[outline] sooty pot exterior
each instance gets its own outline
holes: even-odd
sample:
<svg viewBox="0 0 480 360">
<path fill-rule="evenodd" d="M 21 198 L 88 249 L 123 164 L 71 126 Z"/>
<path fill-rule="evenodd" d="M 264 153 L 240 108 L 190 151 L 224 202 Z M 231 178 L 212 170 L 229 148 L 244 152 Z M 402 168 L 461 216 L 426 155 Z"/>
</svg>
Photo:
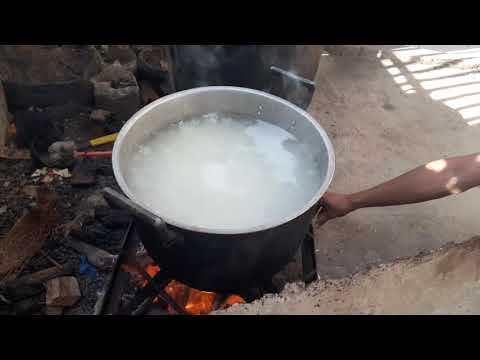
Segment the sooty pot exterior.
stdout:
<svg viewBox="0 0 480 360">
<path fill-rule="evenodd" d="M 206 291 L 241 294 L 250 289 L 262 286 L 265 281 L 271 280 L 272 276 L 283 269 L 295 254 L 307 232 L 315 210 L 315 207 L 298 217 L 286 223 L 276 227 L 256 232 L 241 234 L 215 234 L 196 232 L 172 227 L 168 227 L 179 235 L 182 240 L 172 242 L 169 247 L 163 247 L 164 242 L 153 227 L 140 221 L 136 223 L 137 232 L 149 254 L 163 271 L 167 271 L 171 277 L 184 283 L 194 288 Z"/>
</svg>

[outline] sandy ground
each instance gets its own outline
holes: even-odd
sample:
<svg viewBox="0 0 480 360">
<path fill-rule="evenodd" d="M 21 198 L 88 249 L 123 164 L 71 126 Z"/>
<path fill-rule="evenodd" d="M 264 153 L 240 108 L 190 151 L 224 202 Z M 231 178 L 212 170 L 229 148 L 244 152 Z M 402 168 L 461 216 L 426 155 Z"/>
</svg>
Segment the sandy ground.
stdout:
<svg viewBox="0 0 480 360">
<path fill-rule="evenodd" d="M 480 74 L 475 66 L 480 63 L 480 47 L 476 47 L 477 52 L 470 46 L 465 48 L 471 57 L 456 53 L 436 53 L 430 49 L 409 49 L 393 52 L 385 50 L 379 59 L 376 50 L 356 47 L 329 47 L 330 56 L 322 56 L 317 74 L 317 90 L 309 110 L 327 131 L 333 141 L 337 159 L 335 177 L 330 190 L 340 192 L 354 192 L 377 184 L 427 162 L 443 157 L 480 152 L 480 124 L 469 126 L 467 122 L 472 120 L 469 110 L 479 110 L 480 95 Z M 318 272 L 321 279 L 346 276 L 368 268 L 372 264 L 389 262 L 396 258 L 415 255 L 422 251 L 435 249 L 450 241 L 460 242 L 479 234 L 480 192 L 476 189 L 466 193 L 427 203 L 397 207 L 360 210 L 341 219 L 334 220 L 315 230 Z M 451 59 L 458 59 L 453 64 L 447 63 Z M 453 50 L 450 45 L 441 49 Z M 415 54 L 429 54 L 423 57 Z M 439 95 L 444 98 L 434 100 Z M 446 104 L 458 107 L 453 109 Z M 452 93 L 438 92 L 447 90 Z"/>
<path fill-rule="evenodd" d="M 350 278 L 319 281 L 309 286 L 306 291 L 299 285 L 289 284 L 280 295 L 268 296 L 247 305 L 235 305 L 225 311 L 216 314 L 257 315 L 267 315 L 354 314 L 480 314 L 480 236 L 460 244 L 451 244 L 430 254 L 399 260 L 392 263 L 374 268 L 364 274 L 358 274 Z"/>
</svg>

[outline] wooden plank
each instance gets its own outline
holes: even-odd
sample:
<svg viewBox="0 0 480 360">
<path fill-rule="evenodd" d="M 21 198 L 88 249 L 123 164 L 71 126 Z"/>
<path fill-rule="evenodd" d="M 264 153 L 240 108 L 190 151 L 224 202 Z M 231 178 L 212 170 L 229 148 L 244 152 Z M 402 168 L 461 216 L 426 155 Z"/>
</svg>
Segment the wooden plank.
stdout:
<svg viewBox="0 0 480 360">
<path fill-rule="evenodd" d="M 17 272 L 21 267 L 24 264 L 40 250 L 47 239 L 57 225 L 57 214 L 55 206 L 58 198 L 55 192 L 49 189 L 45 188 L 38 192 L 38 205 L 20 218 L 5 236 L 0 243 L 0 282 L 6 282 L 12 279 L 12 273 L 16 279 Z"/>
</svg>

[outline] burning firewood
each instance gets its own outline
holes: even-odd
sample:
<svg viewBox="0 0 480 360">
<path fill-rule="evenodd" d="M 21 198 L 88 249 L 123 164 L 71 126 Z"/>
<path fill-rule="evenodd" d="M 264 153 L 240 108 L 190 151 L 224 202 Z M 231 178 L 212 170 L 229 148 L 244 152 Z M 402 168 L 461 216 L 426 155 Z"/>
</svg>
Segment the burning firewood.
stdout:
<svg viewBox="0 0 480 360">
<path fill-rule="evenodd" d="M 38 191 L 37 206 L 21 217 L 4 238 L 0 239 L 0 284 L 6 281 L 16 278 L 22 266 L 40 250 L 57 225 L 57 215 L 55 207 L 57 200 L 57 196 L 53 191 L 46 188 L 43 188 Z"/>
</svg>

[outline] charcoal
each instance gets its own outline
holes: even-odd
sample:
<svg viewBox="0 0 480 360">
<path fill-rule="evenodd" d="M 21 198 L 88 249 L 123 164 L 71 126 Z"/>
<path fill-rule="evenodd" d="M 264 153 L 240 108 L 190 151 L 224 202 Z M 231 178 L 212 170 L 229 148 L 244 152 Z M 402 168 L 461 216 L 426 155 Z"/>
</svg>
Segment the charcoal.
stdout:
<svg viewBox="0 0 480 360">
<path fill-rule="evenodd" d="M 43 284 L 38 284 L 34 285 L 26 285 L 20 286 L 13 288 L 9 288 L 8 291 L 8 297 L 10 301 L 15 302 L 32 297 L 36 295 L 38 295 L 45 291 Z"/>
<path fill-rule="evenodd" d="M 102 164 L 98 166 L 96 170 L 97 175 L 106 176 L 112 176 L 114 175 L 112 166 L 110 165 L 112 164 Z"/>
<path fill-rule="evenodd" d="M 15 303 L 14 306 L 15 313 L 18 315 L 30 315 L 35 313 L 39 311 L 44 307 L 45 303 L 45 292 L 30 298 L 25 299 Z"/>
<path fill-rule="evenodd" d="M 100 206 L 95 209 L 95 219 L 99 220 L 104 217 L 109 215 L 112 211 L 117 211 L 114 209 L 109 208 L 111 207 L 105 206 Z M 102 197 L 103 199 L 103 196 Z"/>
<path fill-rule="evenodd" d="M 114 249 L 119 243 L 120 243 L 123 238 L 125 234 L 125 229 L 121 229 L 114 231 L 110 232 L 106 238 L 106 240 L 110 245 L 111 243 Z"/>
<path fill-rule="evenodd" d="M 101 210 L 99 214 L 98 209 L 96 210 L 96 216 L 102 224 L 106 227 L 111 229 L 114 228 L 127 226 L 131 220 L 131 216 L 127 213 L 123 211 L 119 210 L 110 209 L 108 213 L 104 214 L 105 210 Z"/>
<path fill-rule="evenodd" d="M 90 233 L 92 235 L 96 238 L 104 238 L 108 235 L 110 231 L 103 226 L 103 225 L 96 223 L 93 225 L 89 226 L 86 232 Z"/>
</svg>

